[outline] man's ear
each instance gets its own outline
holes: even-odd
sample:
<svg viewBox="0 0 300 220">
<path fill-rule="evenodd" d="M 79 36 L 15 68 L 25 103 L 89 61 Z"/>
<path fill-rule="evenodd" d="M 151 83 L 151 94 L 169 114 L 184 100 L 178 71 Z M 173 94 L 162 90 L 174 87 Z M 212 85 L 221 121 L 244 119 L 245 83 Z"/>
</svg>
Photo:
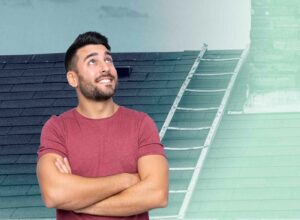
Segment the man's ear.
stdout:
<svg viewBox="0 0 300 220">
<path fill-rule="evenodd" d="M 76 88 L 78 85 L 78 78 L 77 73 L 71 70 L 67 72 L 67 79 L 68 83 L 71 87 Z"/>
</svg>

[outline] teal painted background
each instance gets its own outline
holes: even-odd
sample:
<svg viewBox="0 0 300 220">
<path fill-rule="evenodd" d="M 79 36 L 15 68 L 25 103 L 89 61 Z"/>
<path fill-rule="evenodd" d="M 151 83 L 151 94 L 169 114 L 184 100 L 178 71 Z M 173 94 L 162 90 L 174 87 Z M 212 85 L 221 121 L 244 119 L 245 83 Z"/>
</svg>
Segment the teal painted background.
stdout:
<svg viewBox="0 0 300 220">
<path fill-rule="evenodd" d="M 204 42 L 208 44 L 210 49 L 244 48 L 249 41 L 250 31 L 250 0 L 190 0 L 186 1 L 176 0 L 117 0 L 113 1 L 105 0 L 88 0 L 84 1 L 78 0 L 0 0 L 0 54 L 4 55 L 13 54 L 29 54 L 63 52 L 79 33 L 90 30 L 102 32 L 109 37 L 114 52 L 151 51 L 168 51 L 199 50 Z"/>
</svg>

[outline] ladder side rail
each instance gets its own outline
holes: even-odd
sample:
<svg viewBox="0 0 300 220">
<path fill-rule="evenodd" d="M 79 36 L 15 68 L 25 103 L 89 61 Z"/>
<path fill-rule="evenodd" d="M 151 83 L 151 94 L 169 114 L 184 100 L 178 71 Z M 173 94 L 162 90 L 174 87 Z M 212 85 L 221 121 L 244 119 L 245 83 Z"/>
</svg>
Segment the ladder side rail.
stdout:
<svg viewBox="0 0 300 220">
<path fill-rule="evenodd" d="M 169 126 L 177 108 L 180 101 L 193 75 L 196 71 L 200 63 L 200 62 L 204 55 L 207 49 L 207 44 L 204 44 L 199 54 L 189 72 L 176 97 L 170 110 L 162 127 L 159 134 L 161 140 L 162 140 Z"/>
<path fill-rule="evenodd" d="M 180 101 L 189 83 L 196 71 L 200 63 L 200 62 L 204 55 L 207 49 L 208 44 L 204 44 L 201 49 L 195 61 L 188 74 L 179 91 L 176 97 L 168 114 L 160 131 L 159 135 L 161 140 L 163 139 L 166 132 L 167 131 L 173 117 Z M 168 216 L 150 216 L 151 219 L 177 219 L 178 217 L 178 215 L 172 215 Z"/>
</svg>

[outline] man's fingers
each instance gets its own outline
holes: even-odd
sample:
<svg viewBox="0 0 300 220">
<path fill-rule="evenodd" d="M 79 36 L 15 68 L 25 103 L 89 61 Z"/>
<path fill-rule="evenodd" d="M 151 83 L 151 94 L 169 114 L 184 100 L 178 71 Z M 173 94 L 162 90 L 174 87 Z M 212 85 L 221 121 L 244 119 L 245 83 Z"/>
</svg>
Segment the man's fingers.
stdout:
<svg viewBox="0 0 300 220">
<path fill-rule="evenodd" d="M 72 174 L 70 173 L 72 173 L 71 168 L 71 167 L 67 158 L 65 156 L 64 161 L 64 162 L 68 171 L 68 173 Z"/>
<path fill-rule="evenodd" d="M 59 172 L 64 173 L 64 169 L 63 169 L 59 159 L 56 159 L 55 164 L 55 165 L 59 171 Z"/>
<path fill-rule="evenodd" d="M 56 160 L 57 165 L 59 168 L 60 172 L 68 174 L 69 173 L 67 168 L 63 161 L 59 159 Z"/>
<path fill-rule="evenodd" d="M 72 172 L 71 173 L 71 168 L 67 158 L 65 156 L 65 159 L 64 157 L 62 161 L 60 158 L 58 158 L 56 159 L 55 164 L 55 165 L 59 171 L 60 172 L 66 174 L 71 174 Z"/>
</svg>

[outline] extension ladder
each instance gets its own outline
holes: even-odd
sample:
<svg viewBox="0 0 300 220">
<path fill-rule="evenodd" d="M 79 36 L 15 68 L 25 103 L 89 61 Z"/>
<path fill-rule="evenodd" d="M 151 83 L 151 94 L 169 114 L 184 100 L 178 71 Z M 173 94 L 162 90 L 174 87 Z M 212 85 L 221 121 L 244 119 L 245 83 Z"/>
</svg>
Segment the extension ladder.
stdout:
<svg viewBox="0 0 300 220">
<path fill-rule="evenodd" d="M 152 219 L 183 219 L 190 202 L 195 187 L 206 156 L 220 122 L 236 79 L 242 65 L 248 53 L 248 48 L 244 49 L 242 53 L 236 52 L 224 54 L 220 51 L 213 53 L 207 52 L 207 45 L 204 44 L 180 89 L 178 94 L 160 131 L 160 137 L 165 149 L 169 162 L 170 179 L 169 204 L 168 208 L 155 210 L 149 214 Z"/>
</svg>

